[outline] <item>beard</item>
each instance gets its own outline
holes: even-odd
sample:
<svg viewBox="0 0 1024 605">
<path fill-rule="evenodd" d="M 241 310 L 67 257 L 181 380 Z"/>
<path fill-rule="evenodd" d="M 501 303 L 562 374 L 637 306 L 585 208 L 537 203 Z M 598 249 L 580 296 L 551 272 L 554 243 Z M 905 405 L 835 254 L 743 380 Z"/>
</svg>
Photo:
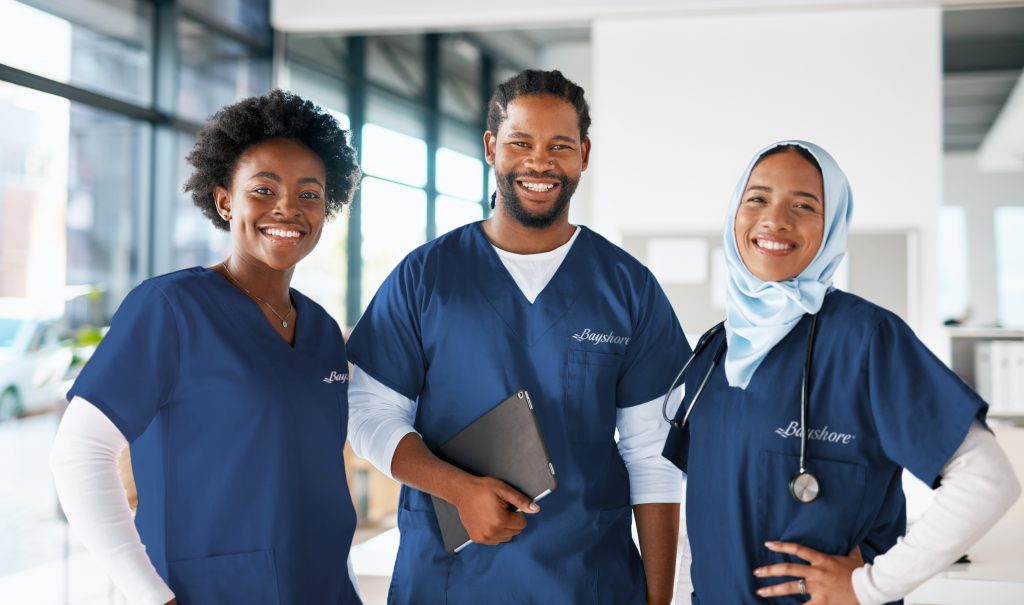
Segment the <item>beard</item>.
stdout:
<svg viewBox="0 0 1024 605">
<path fill-rule="evenodd" d="M 570 201 L 579 183 L 579 177 L 573 180 L 564 175 L 558 175 L 551 173 L 539 173 L 530 171 L 519 173 L 511 172 L 504 174 L 496 174 L 496 183 L 502 199 L 504 206 L 511 217 L 524 227 L 538 229 L 542 229 L 550 226 L 566 211 Z M 516 181 L 522 178 L 554 178 L 559 180 L 559 194 L 550 210 L 539 214 L 530 212 L 519 197 L 515 185 Z"/>
</svg>

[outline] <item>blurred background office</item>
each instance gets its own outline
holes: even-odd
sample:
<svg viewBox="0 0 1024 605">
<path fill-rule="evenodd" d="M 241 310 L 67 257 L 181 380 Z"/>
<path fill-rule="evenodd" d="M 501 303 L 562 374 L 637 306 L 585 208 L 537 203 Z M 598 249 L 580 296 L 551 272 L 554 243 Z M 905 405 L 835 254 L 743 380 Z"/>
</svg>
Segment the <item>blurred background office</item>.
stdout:
<svg viewBox="0 0 1024 605">
<path fill-rule="evenodd" d="M 646 262 L 661 280 L 691 338 L 718 321 L 725 312 L 720 230 L 727 198 L 752 151 L 777 138 L 808 138 L 830 150 L 851 177 L 857 204 L 848 260 L 838 275 L 839 285 L 900 313 L 942 359 L 990 400 L 1000 437 L 1020 469 L 1024 462 L 1024 343 L 1024 2 L 839 0 L 676 0 L 488 3 L 459 0 L 346 2 L 303 0 L 0 0 L 0 603 L 119 604 L 121 598 L 67 529 L 56 500 L 46 461 L 68 384 L 92 351 L 126 292 L 148 276 L 224 259 L 228 237 L 210 227 L 181 189 L 187 170 L 184 160 L 204 119 L 224 104 L 278 87 L 312 98 L 352 130 L 366 176 L 352 209 L 328 226 L 314 255 L 299 266 L 294 283 L 350 329 L 390 269 L 411 249 L 457 226 L 487 217 L 494 177 L 482 159 L 486 101 L 494 85 L 523 68 L 557 68 L 586 88 L 594 119 L 592 163 L 572 204 L 572 221 L 589 225 Z M 908 603 L 1024 603 L 1024 508 L 1020 505 L 972 554 L 975 564 L 955 568 L 922 588 Z M 382 603 L 393 558 L 397 486 L 352 455 L 346 462 L 360 523 L 353 558 L 368 603 Z M 912 517 L 928 491 L 910 483 Z"/>
</svg>

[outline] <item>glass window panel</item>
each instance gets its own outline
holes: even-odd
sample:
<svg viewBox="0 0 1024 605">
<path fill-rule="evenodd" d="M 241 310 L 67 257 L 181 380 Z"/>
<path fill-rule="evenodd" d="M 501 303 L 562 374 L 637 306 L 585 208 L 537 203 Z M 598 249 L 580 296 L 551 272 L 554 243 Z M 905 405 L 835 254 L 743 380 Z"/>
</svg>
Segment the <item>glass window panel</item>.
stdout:
<svg viewBox="0 0 1024 605">
<path fill-rule="evenodd" d="M 445 36 L 441 41 L 442 78 L 440 88 L 440 100 L 442 112 L 470 123 L 482 122 L 484 115 L 484 104 L 480 98 L 481 59 L 479 48 L 464 38 L 455 36 Z"/>
<path fill-rule="evenodd" d="M 426 134 L 425 116 L 422 107 L 410 102 L 403 102 L 371 91 L 368 97 L 366 121 L 419 139 L 426 139 Z"/>
<path fill-rule="evenodd" d="M 269 0 L 179 0 L 182 5 L 201 13 L 212 17 L 230 26 L 235 27 L 257 34 L 262 34 L 269 30 Z"/>
<path fill-rule="evenodd" d="M 940 312 L 943 319 L 963 318 L 969 305 L 968 295 L 969 291 L 967 261 L 969 253 L 967 242 L 965 208 L 955 206 L 942 206 L 939 213 L 939 241 L 944 242 L 939 248 L 939 266 L 944 267 L 940 274 Z"/>
<path fill-rule="evenodd" d="M 98 327 L 105 325 L 127 291 L 140 280 L 136 255 L 141 246 L 138 208 L 147 199 L 150 132 L 148 125 L 7 83 L 0 83 L 0 297 L 30 299 L 33 309 L 67 317 L 59 326 L 60 334 L 73 334 L 86 325 Z M 3 544 L 0 559 L 0 603 L 84 603 L 112 593 L 110 582 L 59 517 L 47 460 L 57 422 L 50 413 L 0 424 L 0 534 Z M 20 353 L 4 363 L 22 363 L 20 372 L 32 372 L 33 381 L 18 394 L 26 411 L 42 412 L 53 408 L 67 389 L 64 377 L 72 356 L 53 332 L 44 331 L 28 344 L 39 345 L 30 357 Z M 65 584 L 68 572 L 75 580 Z"/>
<path fill-rule="evenodd" d="M 38 75 L 140 104 L 148 104 L 151 98 L 152 7 L 150 3 L 131 0 L 83 0 L 72 2 L 36 1 L 33 6 L 11 0 L 0 0 L 0 62 Z"/>
<path fill-rule="evenodd" d="M 439 196 L 436 201 L 436 215 L 435 219 L 438 236 L 451 230 L 469 223 L 481 220 L 484 216 L 479 201 L 472 201 L 446 196 Z"/>
<path fill-rule="evenodd" d="M 378 36 L 367 38 L 367 58 L 366 75 L 371 82 L 406 97 L 417 99 L 422 98 L 425 89 L 424 54 L 424 37 L 418 34 L 410 35 Z"/>
<path fill-rule="evenodd" d="M 367 122 L 362 129 L 362 167 L 365 173 L 422 188 L 426 183 L 426 144 L 423 140 Z"/>
<path fill-rule="evenodd" d="M 213 32 L 199 23 L 182 17 L 178 23 L 178 42 L 180 57 L 178 112 L 185 117 L 202 122 L 222 107 L 243 98 L 267 92 L 271 85 L 271 74 L 269 57 L 252 56 L 246 47 Z"/>
<path fill-rule="evenodd" d="M 291 63 L 288 68 L 289 76 L 289 89 L 296 94 L 321 106 L 333 115 L 344 129 L 350 129 L 350 121 L 348 115 L 344 113 L 347 109 L 348 103 L 345 86 L 342 81 L 329 77 L 316 71 L 297 64 Z"/>
<path fill-rule="evenodd" d="M 999 324 L 1005 327 L 1024 328 L 1024 262 L 1024 238 L 1019 234 L 1024 233 L 1024 206 L 997 207 L 994 214 L 995 226 L 997 286 L 997 319 Z"/>
<path fill-rule="evenodd" d="M 437 150 L 436 159 L 437 175 L 436 180 L 437 188 L 440 193 L 457 197 L 476 202 L 482 197 L 483 162 L 476 158 L 443 147 Z"/>
<path fill-rule="evenodd" d="M 196 140 L 192 135 L 179 133 L 177 143 L 177 169 L 175 206 L 173 219 L 172 248 L 172 263 L 175 268 L 185 268 L 197 266 L 208 266 L 221 261 L 227 256 L 230 250 L 230 237 L 228 232 L 218 229 L 201 211 L 195 204 L 190 193 L 182 192 L 182 186 L 192 173 L 193 168 L 185 159 L 192 149 Z"/>
<path fill-rule="evenodd" d="M 367 176 L 362 182 L 361 206 L 362 254 L 363 269 L 362 284 L 362 301 L 365 308 L 380 285 L 401 259 L 426 239 L 426 195 L 422 190 L 404 186 Z"/>
<path fill-rule="evenodd" d="M 478 127 L 470 127 L 444 118 L 441 123 L 439 146 L 444 147 L 474 158 L 481 158 L 483 151 L 483 129 Z"/>
<path fill-rule="evenodd" d="M 347 38 L 339 36 L 315 36 L 299 34 L 287 34 L 285 38 L 285 57 L 290 65 L 300 64 L 303 66 L 330 76 L 344 78 L 348 72 L 348 55 Z"/>
<path fill-rule="evenodd" d="M 292 286 L 319 303 L 341 326 L 345 326 L 345 310 L 347 275 L 347 246 L 349 215 L 348 210 L 336 216 L 324 225 L 320 240 L 312 252 L 298 264 L 293 276 Z"/>
</svg>

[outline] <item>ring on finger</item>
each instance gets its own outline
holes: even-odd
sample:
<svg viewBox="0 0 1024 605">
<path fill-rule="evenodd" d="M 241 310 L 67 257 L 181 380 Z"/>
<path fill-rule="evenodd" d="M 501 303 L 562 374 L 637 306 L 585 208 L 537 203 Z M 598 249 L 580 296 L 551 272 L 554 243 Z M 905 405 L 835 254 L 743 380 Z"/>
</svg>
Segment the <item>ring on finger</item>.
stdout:
<svg viewBox="0 0 1024 605">
<path fill-rule="evenodd" d="M 800 578 L 798 581 L 798 588 L 801 595 L 805 596 L 808 594 L 806 588 L 806 582 L 804 578 Z"/>
</svg>

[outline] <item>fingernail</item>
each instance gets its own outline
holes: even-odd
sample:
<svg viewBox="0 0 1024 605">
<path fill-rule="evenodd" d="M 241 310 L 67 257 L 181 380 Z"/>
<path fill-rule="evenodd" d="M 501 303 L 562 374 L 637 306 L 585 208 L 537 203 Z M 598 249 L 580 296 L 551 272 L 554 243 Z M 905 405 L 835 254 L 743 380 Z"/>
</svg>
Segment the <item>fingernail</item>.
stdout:
<svg viewBox="0 0 1024 605">
<path fill-rule="evenodd" d="M 762 576 L 764 572 L 763 569 L 755 569 L 753 573 L 756 576 Z"/>
<path fill-rule="evenodd" d="M 759 589 L 755 592 L 760 596 L 766 596 L 767 592 L 767 590 L 765 589 Z"/>
<path fill-rule="evenodd" d="M 775 547 L 777 543 L 773 541 L 767 541 L 764 543 L 767 548 L 771 548 Z"/>
<path fill-rule="evenodd" d="M 537 512 L 541 509 L 540 508 L 536 503 L 531 503 L 529 507 L 527 508 L 532 512 Z"/>
</svg>

